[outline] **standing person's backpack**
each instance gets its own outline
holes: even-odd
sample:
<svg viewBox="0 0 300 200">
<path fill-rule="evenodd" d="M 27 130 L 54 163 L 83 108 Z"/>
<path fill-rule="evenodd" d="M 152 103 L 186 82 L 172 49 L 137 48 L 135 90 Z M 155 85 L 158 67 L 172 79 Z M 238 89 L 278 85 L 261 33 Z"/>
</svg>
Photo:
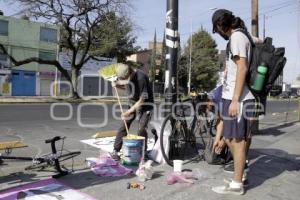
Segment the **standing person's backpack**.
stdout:
<svg viewBox="0 0 300 200">
<path fill-rule="evenodd" d="M 281 73 L 286 63 L 286 59 L 284 56 L 285 52 L 285 48 L 281 47 L 282 48 L 275 48 L 272 43 L 272 38 L 267 37 L 262 44 L 255 44 L 252 38 L 247 31 L 248 30 L 240 29 L 235 30 L 241 32 L 246 35 L 249 40 L 251 44 L 250 53 L 250 61 L 246 78 L 246 83 L 249 89 L 257 100 L 265 99 L 268 94 L 272 88 L 272 86 L 277 78 Z M 262 88 L 260 91 L 256 90 L 250 87 L 254 85 L 257 74 L 257 67 L 263 64 L 267 69 L 267 70 Z M 227 47 L 227 54 L 230 50 L 230 40 Z"/>
</svg>

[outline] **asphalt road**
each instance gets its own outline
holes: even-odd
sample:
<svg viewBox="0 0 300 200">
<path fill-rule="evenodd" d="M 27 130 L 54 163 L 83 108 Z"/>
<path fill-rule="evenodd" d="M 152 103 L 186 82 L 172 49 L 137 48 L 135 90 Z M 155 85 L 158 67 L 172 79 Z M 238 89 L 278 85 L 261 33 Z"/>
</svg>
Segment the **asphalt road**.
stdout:
<svg viewBox="0 0 300 200">
<path fill-rule="evenodd" d="M 32 156 L 49 152 L 50 147 L 44 143 L 45 139 L 60 135 L 66 136 L 65 149 L 71 150 L 80 150 L 82 154 L 74 160 L 75 173 L 65 177 L 60 180 L 73 188 L 77 189 L 98 199 L 139 199 L 208 199 L 240 199 L 215 194 L 211 192 L 211 187 L 221 184 L 224 177 L 229 178 L 219 166 L 209 165 L 205 162 L 188 162 L 183 166 L 187 169 L 192 169 L 200 178 L 192 187 L 180 183 L 170 187 L 166 183 L 166 178 L 173 169 L 166 165 L 155 165 L 155 177 L 150 181 L 146 182 L 146 190 L 144 191 L 126 189 L 127 182 L 137 181 L 136 176 L 116 177 L 107 178 L 96 176 L 85 166 L 85 157 L 99 157 L 99 150 L 79 142 L 83 139 L 89 139 L 96 132 L 104 130 L 115 130 L 122 122 L 113 117 L 113 104 L 107 104 L 107 111 L 101 104 L 85 106 L 85 104 L 66 106 L 60 106 L 53 109 L 53 115 L 59 118 L 55 120 L 51 116 L 51 104 L 0 104 L 0 141 L 22 140 L 27 144 L 27 148 L 14 150 L 12 155 L 27 156 Z M 265 132 L 255 136 L 250 154 L 251 165 L 250 186 L 244 199 L 296 199 L 299 195 L 299 150 L 298 146 L 299 136 L 299 123 L 294 123 L 297 119 L 297 101 L 270 101 L 267 105 L 268 114 L 259 122 Z M 24 167 L 31 163 L 25 162 L 9 161 L 0 167 L 0 190 L 50 177 L 54 173 L 47 171 L 24 171 Z M 93 126 L 101 123 L 106 120 L 102 127 Z M 71 109 L 73 112 L 70 119 L 66 119 L 70 114 Z M 67 163 L 67 167 L 70 167 L 72 163 Z"/>
<path fill-rule="evenodd" d="M 0 104 L 0 124 L 4 122 L 19 122 L 19 123 L 31 121 L 72 121 L 78 121 L 78 119 L 82 119 L 97 120 L 102 121 L 105 117 L 109 123 L 113 118 L 119 116 L 119 112 L 113 111 L 118 107 L 117 104 L 108 103 L 104 104 L 83 104 L 59 104 L 58 105 L 54 104 Z M 286 112 L 293 113 L 297 112 L 298 106 L 298 101 L 294 100 L 290 101 L 286 100 L 281 100 L 279 101 L 268 101 L 267 106 L 267 115 L 277 114 Z"/>
</svg>

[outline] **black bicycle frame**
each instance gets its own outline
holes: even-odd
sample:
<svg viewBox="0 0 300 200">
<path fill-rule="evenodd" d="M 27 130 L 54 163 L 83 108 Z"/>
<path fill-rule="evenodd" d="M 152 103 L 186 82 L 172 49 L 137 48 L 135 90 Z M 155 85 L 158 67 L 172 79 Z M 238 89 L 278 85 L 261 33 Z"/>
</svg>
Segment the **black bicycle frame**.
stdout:
<svg viewBox="0 0 300 200">
<path fill-rule="evenodd" d="M 48 160 L 46 159 L 37 157 L 37 158 L 32 157 L 28 157 L 10 156 L 6 156 L 0 155 L 0 161 L 3 160 L 18 160 L 29 161 L 33 161 L 35 160 L 41 162 L 47 162 Z M 54 164 L 55 168 L 58 173 L 58 174 L 51 176 L 54 178 L 58 178 L 60 177 L 68 174 L 68 171 L 62 169 L 59 162 L 57 155 L 54 159 Z M 57 154 L 56 145 L 55 147 L 55 142 L 59 140 L 64 139 L 64 137 L 57 136 L 51 139 L 46 140 L 45 143 L 51 143 L 51 147 L 52 155 L 56 155 Z"/>
</svg>

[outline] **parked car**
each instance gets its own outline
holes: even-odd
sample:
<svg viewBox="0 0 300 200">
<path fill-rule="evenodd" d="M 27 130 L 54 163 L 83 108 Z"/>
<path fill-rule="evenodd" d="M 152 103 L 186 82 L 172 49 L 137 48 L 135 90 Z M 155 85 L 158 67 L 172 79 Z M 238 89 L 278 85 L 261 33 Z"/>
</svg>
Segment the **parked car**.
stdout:
<svg viewBox="0 0 300 200">
<path fill-rule="evenodd" d="M 298 95 L 294 93 L 292 93 L 291 95 L 290 93 L 290 98 L 298 98 Z"/>
<path fill-rule="evenodd" d="M 279 97 L 280 98 L 285 99 L 289 98 L 289 93 L 288 92 L 284 92 L 280 94 Z"/>
</svg>

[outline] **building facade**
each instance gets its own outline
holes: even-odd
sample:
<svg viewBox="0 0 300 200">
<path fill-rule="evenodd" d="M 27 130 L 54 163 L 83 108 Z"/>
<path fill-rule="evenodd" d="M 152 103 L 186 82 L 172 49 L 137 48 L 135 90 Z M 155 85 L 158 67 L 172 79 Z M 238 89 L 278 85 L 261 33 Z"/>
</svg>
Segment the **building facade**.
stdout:
<svg viewBox="0 0 300 200">
<path fill-rule="evenodd" d="M 59 35 L 59 27 L 54 25 L 43 23 L 33 22 L 25 18 L 22 19 L 0 15 L 0 43 L 5 46 L 7 52 L 11 55 L 18 61 L 33 57 L 51 60 L 57 60 Z M 0 95 L 25 96 L 33 96 L 37 95 L 48 96 L 51 94 L 51 83 L 54 81 L 56 73 L 56 68 L 51 65 L 47 65 L 39 64 L 34 62 L 19 66 L 15 66 L 9 61 L 8 56 L 0 52 L 0 85 L 1 83 L 0 91 Z"/>
</svg>

